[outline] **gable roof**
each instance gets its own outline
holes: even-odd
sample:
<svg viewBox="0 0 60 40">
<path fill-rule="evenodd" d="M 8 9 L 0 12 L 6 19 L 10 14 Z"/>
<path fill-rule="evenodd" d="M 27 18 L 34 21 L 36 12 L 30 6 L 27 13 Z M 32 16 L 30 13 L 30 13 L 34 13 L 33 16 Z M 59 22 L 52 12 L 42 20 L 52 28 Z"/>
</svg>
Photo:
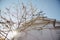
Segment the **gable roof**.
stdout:
<svg viewBox="0 0 60 40">
<path fill-rule="evenodd" d="M 22 28 L 20 27 L 21 28 L 17 30 L 23 31 L 28 28 L 35 25 L 40 25 L 41 24 L 42 25 L 44 26 L 43 27 L 48 24 L 52 24 L 55 28 L 55 24 L 57 23 L 60 24 L 60 22 L 56 21 L 56 19 L 52 19 L 43 17 L 37 17 L 32 19 L 28 21 L 27 21 L 22 24 Z M 37 22 L 35 21 L 41 21 L 39 22 L 35 23 Z M 43 25 L 43 24 L 44 24 L 45 25 Z"/>
</svg>

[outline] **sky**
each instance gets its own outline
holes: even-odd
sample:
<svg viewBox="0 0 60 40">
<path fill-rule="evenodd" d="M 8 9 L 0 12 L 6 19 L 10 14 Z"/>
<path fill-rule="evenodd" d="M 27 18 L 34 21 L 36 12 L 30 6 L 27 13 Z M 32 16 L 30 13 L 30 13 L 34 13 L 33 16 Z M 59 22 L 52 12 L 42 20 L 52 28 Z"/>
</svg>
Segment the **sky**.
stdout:
<svg viewBox="0 0 60 40">
<path fill-rule="evenodd" d="M 60 20 L 60 0 L 31 0 L 32 3 L 35 8 L 36 6 L 36 8 L 41 10 L 45 12 L 43 13 L 47 13 L 45 15 L 49 18 Z M 2 10 L 7 7 L 14 4 L 20 4 L 18 2 L 18 0 L 0 0 L 0 9 Z M 28 7 L 30 0 L 20 0 L 19 2 L 25 2 L 23 3 L 27 4 Z"/>
</svg>

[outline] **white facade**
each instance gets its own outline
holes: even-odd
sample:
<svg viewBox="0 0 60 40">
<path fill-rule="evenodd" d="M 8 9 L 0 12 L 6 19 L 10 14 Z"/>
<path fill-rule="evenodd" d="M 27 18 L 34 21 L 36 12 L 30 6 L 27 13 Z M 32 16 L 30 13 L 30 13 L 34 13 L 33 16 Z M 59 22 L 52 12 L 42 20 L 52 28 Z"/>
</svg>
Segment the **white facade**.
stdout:
<svg viewBox="0 0 60 40">
<path fill-rule="evenodd" d="M 33 30 L 29 28 L 27 28 L 31 30 L 30 31 L 26 31 L 21 33 L 20 35 L 20 33 L 13 39 L 16 40 L 60 40 L 60 29 L 54 29 L 53 25 L 51 24 L 46 25 L 43 29 L 44 30 L 37 30 L 33 29 Z M 39 25 L 41 24 L 37 25 L 33 25 L 33 27 L 41 27 L 44 25 Z M 40 28 L 36 28 L 38 29 Z M 57 26 L 57 23 L 56 24 Z M 31 27 L 32 27 L 32 26 L 31 25 Z M 50 28 L 52 29 L 49 29 Z"/>
</svg>

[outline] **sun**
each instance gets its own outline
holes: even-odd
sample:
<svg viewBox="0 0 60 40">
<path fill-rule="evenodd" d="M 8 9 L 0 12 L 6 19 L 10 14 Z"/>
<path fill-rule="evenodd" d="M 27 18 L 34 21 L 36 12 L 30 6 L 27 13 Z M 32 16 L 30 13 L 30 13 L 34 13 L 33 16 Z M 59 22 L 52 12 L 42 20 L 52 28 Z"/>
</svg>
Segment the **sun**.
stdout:
<svg viewBox="0 0 60 40">
<path fill-rule="evenodd" d="M 10 31 L 8 35 L 8 38 L 11 39 L 15 37 L 18 33 L 17 31 Z"/>
</svg>

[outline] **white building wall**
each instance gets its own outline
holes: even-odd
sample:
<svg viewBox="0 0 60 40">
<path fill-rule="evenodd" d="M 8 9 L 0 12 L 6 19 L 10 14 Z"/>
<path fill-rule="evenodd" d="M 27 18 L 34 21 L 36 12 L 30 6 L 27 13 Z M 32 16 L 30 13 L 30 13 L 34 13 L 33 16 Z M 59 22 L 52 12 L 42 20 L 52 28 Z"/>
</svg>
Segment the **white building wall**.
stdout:
<svg viewBox="0 0 60 40">
<path fill-rule="evenodd" d="M 24 32 L 24 33 L 21 34 L 21 35 L 19 34 L 18 35 L 20 35 L 19 37 L 16 36 L 15 40 L 60 40 L 60 29 L 43 29 L 43 30 L 30 30 L 30 31 L 27 31 L 27 33 Z M 53 27 L 51 24 L 46 26 L 46 28 L 52 28 Z M 38 28 L 40 25 L 37 25 Z M 22 36 L 24 34 L 24 36 Z M 49 26 L 49 27 L 48 27 Z M 25 33 L 25 34 L 24 33 Z M 22 37 L 21 36 L 22 36 Z"/>
</svg>

